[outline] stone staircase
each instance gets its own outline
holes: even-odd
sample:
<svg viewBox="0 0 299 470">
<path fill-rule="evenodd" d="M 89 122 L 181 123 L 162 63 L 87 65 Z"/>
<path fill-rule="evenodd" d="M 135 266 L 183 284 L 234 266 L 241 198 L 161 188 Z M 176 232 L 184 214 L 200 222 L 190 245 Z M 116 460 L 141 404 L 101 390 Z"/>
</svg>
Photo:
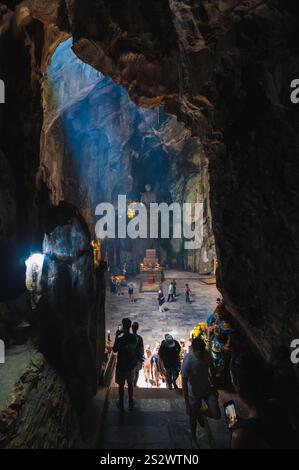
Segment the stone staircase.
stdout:
<svg viewBox="0 0 299 470">
<path fill-rule="evenodd" d="M 166 389 L 148 388 L 138 388 L 135 393 L 136 405 L 133 411 L 129 411 L 126 402 L 125 412 L 121 413 L 116 406 L 117 396 L 117 388 L 113 386 L 110 392 L 110 397 L 105 420 L 103 425 L 102 441 L 99 448 L 107 449 L 191 449 L 191 435 L 188 424 L 188 417 L 186 416 L 185 405 L 181 390 L 171 391 Z M 201 449 L 228 448 L 228 434 L 223 420 L 216 422 L 208 419 L 204 429 L 198 428 L 198 441 Z"/>
</svg>

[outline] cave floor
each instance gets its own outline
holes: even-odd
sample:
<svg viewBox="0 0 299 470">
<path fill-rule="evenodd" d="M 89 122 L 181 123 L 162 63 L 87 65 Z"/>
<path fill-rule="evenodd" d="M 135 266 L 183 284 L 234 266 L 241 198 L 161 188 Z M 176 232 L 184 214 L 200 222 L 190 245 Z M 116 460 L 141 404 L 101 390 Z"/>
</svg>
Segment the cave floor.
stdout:
<svg viewBox="0 0 299 470">
<path fill-rule="evenodd" d="M 169 270 L 165 272 L 165 280 L 163 284 L 163 291 L 167 298 L 168 286 L 172 278 L 177 280 L 177 300 L 166 304 L 168 309 L 163 313 L 158 312 L 157 293 L 139 293 L 140 278 L 136 277 L 128 280 L 134 284 L 135 290 L 136 303 L 130 305 L 126 287 L 122 289 L 123 295 L 119 296 L 107 292 L 106 321 L 106 326 L 113 334 L 123 317 L 129 317 L 133 321 L 138 321 L 140 325 L 140 333 L 144 339 L 144 343 L 154 348 L 156 342 L 161 341 L 166 333 L 170 333 L 177 339 L 184 337 L 187 341 L 191 331 L 199 321 L 205 321 L 215 308 L 216 298 L 220 295 L 215 285 L 205 283 L 209 278 L 193 273 Z M 175 391 L 169 391 L 162 384 L 159 389 L 146 386 L 142 370 L 136 391 L 135 389 L 136 406 L 133 411 L 120 413 L 116 405 L 117 397 L 117 387 L 113 384 L 110 394 L 108 408 L 104 425 L 105 432 L 100 447 L 104 449 L 191 449 L 191 436 L 181 390 Z M 223 416 L 221 421 L 208 420 L 204 429 L 198 427 L 198 441 L 201 449 L 222 448 L 228 448 L 229 439 Z M 188 282 L 192 293 L 192 304 L 185 303 L 184 288 Z M 219 397 L 221 402 L 229 398 L 222 390 Z"/>
<path fill-rule="evenodd" d="M 191 331 L 200 321 L 206 321 L 209 315 L 214 311 L 216 304 L 216 300 L 219 294 L 215 284 L 208 285 L 204 282 L 210 278 L 195 273 L 180 271 L 169 270 L 165 272 L 165 280 L 163 284 L 163 291 L 167 301 L 168 286 L 171 280 L 176 279 L 177 283 L 177 294 L 179 294 L 175 302 L 166 303 L 167 310 L 161 314 L 159 311 L 157 297 L 158 294 L 154 292 L 149 293 L 139 292 L 140 278 L 128 278 L 134 284 L 134 294 L 137 301 L 133 304 L 129 303 L 127 288 L 122 288 L 123 295 L 118 296 L 107 291 L 106 316 L 106 329 L 111 331 L 112 337 L 123 317 L 129 317 L 132 321 L 138 321 L 140 326 L 139 331 L 144 340 L 144 345 L 150 345 L 153 350 L 156 343 L 161 341 L 166 333 L 172 334 L 177 339 L 183 338 L 187 341 Z M 185 301 L 184 288 L 186 283 L 189 284 L 192 294 L 192 303 L 188 305 Z"/>
</svg>

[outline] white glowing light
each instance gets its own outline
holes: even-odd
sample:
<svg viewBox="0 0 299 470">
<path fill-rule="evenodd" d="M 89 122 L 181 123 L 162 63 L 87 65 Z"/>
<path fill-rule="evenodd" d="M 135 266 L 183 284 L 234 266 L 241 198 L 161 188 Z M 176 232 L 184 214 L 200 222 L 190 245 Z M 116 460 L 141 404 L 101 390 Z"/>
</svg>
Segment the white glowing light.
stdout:
<svg viewBox="0 0 299 470">
<path fill-rule="evenodd" d="M 41 270 L 43 266 L 44 258 L 45 257 L 43 254 L 39 253 L 34 253 L 36 254 L 31 255 L 25 262 L 27 268 L 29 269 L 34 267 L 36 269 Z"/>
<path fill-rule="evenodd" d="M 35 308 L 41 296 L 41 292 L 42 290 L 41 285 L 42 271 L 44 260 L 44 255 L 40 253 L 35 253 L 28 258 L 25 263 L 26 265 L 26 282 L 25 282 L 27 290 L 31 293 L 32 308 Z"/>
</svg>

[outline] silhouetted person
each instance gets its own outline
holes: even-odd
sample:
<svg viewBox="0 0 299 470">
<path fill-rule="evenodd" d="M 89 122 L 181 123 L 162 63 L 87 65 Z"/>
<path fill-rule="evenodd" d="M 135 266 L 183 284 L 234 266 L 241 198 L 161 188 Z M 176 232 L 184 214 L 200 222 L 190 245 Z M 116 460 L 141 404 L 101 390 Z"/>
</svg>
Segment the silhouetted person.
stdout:
<svg viewBox="0 0 299 470">
<path fill-rule="evenodd" d="M 132 283 L 131 283 L 128 288 L 128 293 L 130 302 L 133 303 L 134 303 L 134 287 Z"/>
<path fill-rule="evenodd" d="M 114 276 L 113 275 L 110 279 L 110 292 L 112 293 L 116 293 L 116 281 Z"/>
<path fill-rule="evenodd" d="M 194 447 L 198 446 L 196 437 L 197 421 L 204 427 L 204 416 L 219 420 L 221 416 L 218 400 L 218 394 L 215 390 L 214 386 L 215 374 L 215 369 L 210 352 L 206 348 L 205 342 L 200 338 L 196 338 L 192 340 L 191 350 L 186 356 L 183 362 L 182 371 L 183 392 L 185 400 L 187 413 L 189 417 L 192 437 L 192 442 Z M 203 400 L 209 409 L 203 411 L 201 408 Z"/>
<path fill-rule="evenodd" d="M 159 310 L 161 314 L 163 312 L 164 308 L 163 306 L 165 302 L 165 298 L 162 290 L 160 289 L 158 294 L 158 298 Z"/>
<path fill-rule="evenodd" d="M 143 368 L 144 354 L 144 345 L 143 338 L 137 333 L 139 328 L 139 326 L 138 322 L 134 322 L 132 325 L 132 331 L 136 336 L 138 341 L 137 348 L 137 365 L 135 369 L 134 380 L 134 386 L 137 386 L 137 384 L 139 377 L 140 370 Z"/>
<path fill-rule="evenodd" d="M 268 370 L 260 358 L 252 354 L 244 353 L 231 361 L 231 378 L 236 391 L 242 400 L 248 406 L 248 418 L 244 419 L 238 418 L 238 423 L 232 428 L 231 443 L 231 449 L 293 449 L 298 448 L 294 433 L 287 420 L 282 410 L 274 400 L 270 400 L 270 375 Z"/>
<path fill-rule="evenodd" d="M 188 283 L 187 285 L 186 283 L 185 288 L 185 297 L 186 303 L 191 303 L 191 297 L 190 299 L 191 294 L 191 290 Z"/>
<path fill-rule="evenodd" d="M 181 348 L 178 342 L 170 335 L 166 333 L 165 340 L 162 341 L 158 354 L 159 358 L 161 372 L 165 375 L 167 384 L 169 389 L 177 388 L 176 380 L 177 380 L 179 375 L 181 366 L 180 361 L 180 354 Z"/>
<path fill-rule="evenodd" d="M 171 282 L 169 286 L 168 293 L 168 297 L 167 302 L 174 301 L 174 291 L 173 282 Z"/>
<path fill-rule="evenodd" d="M 154 350 L 153 354 L 151 358 L 151 376 L 152 380 L 155 384 L 156 388 L 160 386 L 161 375 L 160 370 L 159 358 L 158 353 L 160 346 L 160 344 L 156 342 L 156 346 Z"/>
<path fill-rule="evenodd" d="M 148 388 L 149 384 L 150 386 L 151 374 L 151 360 L 152 354 L 151 350 L 150 345 L 147 345 L 145 349 L 145 359 L 143 365 L 145 380 Z"/>
<path fill-rule="evenodd" d="M 121 281 L 118 279 L 116 282 L 116 292 L 118 296 L 121 296 L 122 292 L 121 285 Z"/>
<path fill-rule="evenodd" d="M 128 386 L 129 404 L 130 409 L 132 409 L 134 405 L 133 396 L 133 389 L 135 369 L 138 361 L 138 337 L 134 334 L 130 333 L 131 324 L 131 320 L 125 317 L 122 321 L 122 329 L 117 331 L 113 350 L 117 355 L 116 376 L 115 378 L 116 382 L 119 386 L 119 400 L 117 404 L 120 410 L 123 411 L 124 407 L 124 388 L 126 381 Z"/>
<path fill-rule="evenodd" d="M 173 286 L 173 292 L 174 298 L 176 297 L 177 293 L 177 284 L 175 279 L 174 278 L 172 282 Z"/>
</svg>

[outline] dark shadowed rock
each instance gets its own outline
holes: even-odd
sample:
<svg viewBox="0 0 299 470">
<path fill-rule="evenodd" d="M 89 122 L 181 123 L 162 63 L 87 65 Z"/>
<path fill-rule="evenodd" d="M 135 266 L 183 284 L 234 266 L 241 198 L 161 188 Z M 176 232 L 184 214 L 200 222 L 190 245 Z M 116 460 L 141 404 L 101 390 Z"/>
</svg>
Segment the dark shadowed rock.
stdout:
<svg viewBox="0 0 299 470">
<path fill-rule="evenodd" d="M 0 449 L 78 449 L 82 444 L 78 420 L 71 403 L 64 381 L 49 364 L 42 355 L 36 352 L 32 354 L 32 358 L 24 368 L 10 394 L 0 408 Z"/>
<path fill-rule="evenodd" d="M 97 291 L 100 287 L 96 282 L 93 264 L 93 255 L 90 245 L 90 238 L 87 226 L 75 208 L 64 203 L 55 208 L 51 208 L 48 213 L 44 243 L 45 257 L 42 280 L 43 286 L 43 295 L 38 307 L 38 315 L 40 346 L 42 351 L 46 356 L 61 372 L 66 381 L 70 395 L 77 408 L 82 409 L 97 391 L 97 372 L 100 358 L 95 354 L 99 338 L 94 336 L 94 331 L 97 331 L 97 308 L 96 301 Z"/>
</svg>

